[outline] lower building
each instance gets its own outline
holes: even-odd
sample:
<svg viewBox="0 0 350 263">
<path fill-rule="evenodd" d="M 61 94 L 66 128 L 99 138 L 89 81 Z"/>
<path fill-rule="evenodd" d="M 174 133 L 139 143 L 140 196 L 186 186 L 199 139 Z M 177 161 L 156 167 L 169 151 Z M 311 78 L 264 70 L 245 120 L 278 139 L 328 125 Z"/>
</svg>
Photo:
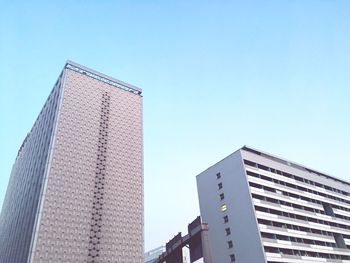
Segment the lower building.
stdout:
<svg viewBox="0 0 350 263">
<path fill-rule="evenodd" d="M 153 249 L 149 251 L 144 254 L 144 263 L 152 263 L 156 262 L 160 255 L 164 252 L 165 252 L 165 246 L 160 246 L 160 247 Z"/>
<path fill-rule="evenodd" d="M 350 262 L 350 183 L 295 163 L 249 147 L 245 146 L 209 168 L 197 176 L 197 183 L 202 220 L 209 225 L 209 241 L 214 262 L 265 263 L 301 263 L 330 262 L 335 263 Z"/>
</svg>

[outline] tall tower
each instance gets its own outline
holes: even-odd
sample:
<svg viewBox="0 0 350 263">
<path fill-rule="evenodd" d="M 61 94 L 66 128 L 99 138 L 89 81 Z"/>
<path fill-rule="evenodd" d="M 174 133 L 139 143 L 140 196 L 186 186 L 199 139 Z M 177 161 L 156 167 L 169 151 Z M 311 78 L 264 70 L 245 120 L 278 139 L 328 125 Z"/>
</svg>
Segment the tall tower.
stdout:
<svg viewBox="0 0 350 263">
<path fill-rule="evenodd" d="M 38 117 L 19 150 L 13 167 L 0 218 L 0 262 L 16 263 L 55 262 L 142 262 L 143 252 L 143 149 L 142 126 L 142 91 L 138 88 L 72 62 L 68 61 L 65 66 Z"/>
</svg>

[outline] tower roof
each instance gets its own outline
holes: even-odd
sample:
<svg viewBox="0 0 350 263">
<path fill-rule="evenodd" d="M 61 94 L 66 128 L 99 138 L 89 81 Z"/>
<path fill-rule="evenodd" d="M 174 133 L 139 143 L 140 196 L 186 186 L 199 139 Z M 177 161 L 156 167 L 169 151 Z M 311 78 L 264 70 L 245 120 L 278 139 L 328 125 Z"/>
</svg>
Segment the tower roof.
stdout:
<svg viewBox="0 0 350 263">
<path fill-rule="evenodd" d="M 81 65 L 75 62 L 68 60 L 67 59 L 64 69 L 70 69 L 72 70 L 96 79 L 104 82 L 113 86 L 132 92 L 136 94 L 141 95 L 142 91 L 143 90 L 135 86 L 119 80 L 96 71 Z"/>
</svg>

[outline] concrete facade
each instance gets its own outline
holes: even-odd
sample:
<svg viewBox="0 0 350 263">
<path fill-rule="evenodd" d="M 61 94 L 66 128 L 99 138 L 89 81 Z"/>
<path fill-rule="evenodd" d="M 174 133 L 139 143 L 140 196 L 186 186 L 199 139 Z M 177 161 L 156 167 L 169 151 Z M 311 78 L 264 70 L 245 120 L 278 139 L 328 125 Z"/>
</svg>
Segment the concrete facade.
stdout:
<svg viewBox="0 0 350 263">
<path fill-rule="evenodd" d="M 350 262 L 350 183 L 303 166 L 258 150 L 245 146 L 209 168 L 197 176 L 197 184 L 202 220 L 209 224 L 209 239 L 214 262 L 265 263 L 280 263 L 284 262 L 293 263 L 330 262 L 335 263 Z"/>
<path fill-rule="evenodd" d="M 28 135 L 19 153 L 13 168 L 0 219 L 0 240 L 5 246 L 0 249 L 0 262 L 142 262 L 143 256 L 143 150 L 142 127 L 142 98 L 140 89 L 72 62 L 67 62 L 62 73 L 37 121 L 42 126 L 33 129 Z M 23 212 L 21 217 L 14 207 L 17 200 L 25 200 L 34 192 L 36 198 L 31 199 L 30 204 L 22 204 L 23 208 L 32 211 L 33 217 L 25 226 L 28 232 L 24 243 L 20 236 L 27 212 Z M 40 163 L 41 173 L 29 173 L 35 163 Z M 34 149 L 43 147 L 41 156 L 30 152 Z M 19 186 L 23 180 L 24 192 L 17 192 Z M 13 246 L 14 243 L 25 244 L 23 247 Z M 34 188 L 31 180 L 36 183 Z"/>
</svg>

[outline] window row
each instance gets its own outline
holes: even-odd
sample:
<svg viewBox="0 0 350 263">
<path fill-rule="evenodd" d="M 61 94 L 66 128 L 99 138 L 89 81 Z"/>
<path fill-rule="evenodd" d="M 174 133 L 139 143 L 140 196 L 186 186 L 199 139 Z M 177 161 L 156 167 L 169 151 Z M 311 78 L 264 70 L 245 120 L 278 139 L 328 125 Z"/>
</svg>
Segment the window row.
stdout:
<svg viewBox="0 0 350 263">
<path fill-rule="evenodd" d="M 330 226 L 337 228 L 345 229 L 350 230 L 350 226 L 332 222 L 326 220 L 318 219 L 302 215 L 300 215 L 288 212 L 285 212 L 278 210 L 262 207 L 255 205 L 255 210 L 258 211 L 267 213 L 288 218 L 309 222 L 325 225 Z"/>
<path fill-rule="evenodd" d="M 303 210 L 308 212 L 315 213 L 323 214 L 335 217 L 344 220 L 349 220 L 350 222 L 350 217 L 345 216 L 337 214 L 334 213 L 331 205 L 327 203 L 322 203 L 325 210 L 325 211 L 318 209 L 289 202 L 269 197 L 256 194 L 252 194 L 252 197 L 256 199 L 268 202 L 275 204 L 292 207 L 296 209 Z"/>
<path fill-rule="evenodd" d="M 309 184 L 315 186 L 337 193 L 342 194 L 346 196 L 350 196 L 350 193 L 343 191 L 339 189 L 310 180 L 309 180 L 305 178 L 294 175 L 272 168 L 246 160 L 244 160 L 244 163 L 250 166 L 259 168 L 260 169 L 270 172 L 287 177 L 288 178 L 294 179 L 294 180 Z"/>
<path fill-rule="evenodd" d="M 292 224 L 277 222 L 269 220 L 263 219 L 258 218 L 258 223 L 263 225 L 286 229 L 300 231 L 319 235 L 323 235 L 329 237 L 333 237 L 337 234 L 332 232 L 318 229 L 310 227 L 305 227 Z M 342 234 L 343 238 L 345 238 L 350 239 L 350 235 Z"/>
<path fill-rule="evenodd" d="M 231 231 L 230 227 L 226 227 L 225 230 L 226 237 L 231 235 Z M 233 242 L 232 240 L 228 240 L 227 243 L 228 249 L 232 249 L 233 247 Z M 223 213 L 224 212 L 227 210 L 227 205 L 225 204 L 221 204 L 220 209 Z M 223 218 L 223 223 L 225 224 L 229 222 L 229 220 L 228 215 L 224 215 Z M 236 261 L 235 254 L 230 254 L 230 262 L 234 262 Z M 219 197 L 221 201 L 224 200 L 225 196 L 224 193 L 219 193 Z M 223 184 L 224 183 L 220 182 L 218 184 L 218 190 L 224 189 L 223 188 Z M 217 180 L 221 179 L 221 173 L 219 172 L 217 173 L 216 174 L 216 178 Z"/>
<path fill-rule="evenodd" d="M 322 210 L 316 209 L 306 206 L 300 205 L 285 201 L 260 195 L 256 194 L 252 194 L 252 196 L 255 200 L 256 199 L 268 202 L 275 204 L 291 207 L 295 208 L 296 209 L 302 210 L 313 213 L 325 214 L 326 213 Z"/>
<path fill-rule="evenodd" d="M 348 260 L 350 260 L 350 256 L 344 255 L 338 255 L 334 254 L 322 253 L 308 251 L 293 249 L 280 248 L 265 246 L 264 248 L 266 253 L 277 253 L 283 255 L 299 256 L 312 257 L 328 259 Z"/>
<path fill-rule="evenodd" d="M 292 242 L 297 243 L 310 245 L 314 245 L 330 247 L 336 248 L 337 247 L 336 243 L 330 242 L 326 242 L 317 240 L 313 240 L 312 237 L 304 238 L 295 237 L 291 236 L 275 234 L 263 232 L 261 234 L 262 239 L 263 238 L 264 238 L 276 240 L 280 240 Z"/>
<path fill-rule="evenodd" d="M 292 184 L 292 183 L 285 182 L 274 178 L 259 174 L 248 171 L 247 170 L 247 174 L 256 178 L 263 179 L 261 180 L 269 181 L 274 183 L 301 191 L 311 193 L 316 195 L 321 196 L 338 201 L 346 204 L 350 204 L 350 201 L 337 197 L 323 193 L 313 190 L 309 188 L 304 187 Z"/>
<path fill-rule="evenodd" d="M 288 197 L 292 197 L 298 199 L 313 203 L 320 205 L 324 205 L 323 204 L 321 201 L 304 196 L 289 192 L 285 191 L 281 191 L 271 187 L 251 182 L 249 182 L 249 185 L 256 188 L 265 190 L 266 191 L 274 193 L 278 193 Z M 336 205 L 332 203 L 332 207 L 337 209 L 345 211 L 350 212 L 350 208 Z"/>
</svg>

